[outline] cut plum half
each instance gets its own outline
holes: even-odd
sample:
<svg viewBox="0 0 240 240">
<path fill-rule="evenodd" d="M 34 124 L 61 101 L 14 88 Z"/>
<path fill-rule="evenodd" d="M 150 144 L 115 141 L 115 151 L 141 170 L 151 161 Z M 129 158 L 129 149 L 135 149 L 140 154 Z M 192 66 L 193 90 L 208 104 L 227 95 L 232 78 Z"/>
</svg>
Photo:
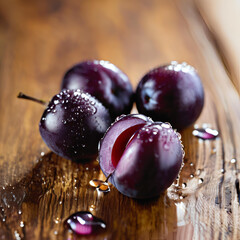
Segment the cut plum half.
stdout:
<svg viewBox="0 0 240 240">
<path fill-rule="evenodd" d="M 140 119 L 136 116 L 130 115 L 123 118 L 111 125 L 101 142 L 99 158 L 101 168 L 105 176 L 110 176 L 109 180 L 121 193 L 129 197 L 140 199 L 150 198 L 158 196 L 170 186 L 176 178 L 181 168 L 184 154 L 183 147 L 180 134 L 173 130 L 170 124 L 159 122 L 153 122 L 146 117 L 145 119 Z"/>
<path fill-rule="evenodd" d="M 136 131 L 142 128 L 145 124 L 149 123 L 149 124 L 153 122 L 151 119 L 141 114 L 130 114 L 122 116 L 115 121 L 107 131 L 104 136 L 100 143 L 99 158 L 100 166 L 105 176 L 108 176 L 113 173 L 124 151 L 126 146 L 130 139 Z M 111 182 L 111 177 L 110 180 Z"/>
</svg>

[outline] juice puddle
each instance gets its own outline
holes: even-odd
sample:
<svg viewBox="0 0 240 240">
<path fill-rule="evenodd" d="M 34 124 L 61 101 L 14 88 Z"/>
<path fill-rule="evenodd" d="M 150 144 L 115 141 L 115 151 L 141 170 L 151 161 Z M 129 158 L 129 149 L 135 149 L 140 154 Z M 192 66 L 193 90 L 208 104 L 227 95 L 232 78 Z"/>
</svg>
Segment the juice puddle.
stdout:
<svg viewBox="0 0 240 240">
<path fill-rule="evenodd" d="M 64 221 L 65 226 L 69 229 L 73 231 L 73 233 L 77 234 L 78 235 L 94 235 L 99 233 L 105 230 L 106 229 L 106 225 L 104 221 L 101 219 L 91 214 L 90 212 L 86 211 L 81 211 L 73 214 Z"/>
</svg>

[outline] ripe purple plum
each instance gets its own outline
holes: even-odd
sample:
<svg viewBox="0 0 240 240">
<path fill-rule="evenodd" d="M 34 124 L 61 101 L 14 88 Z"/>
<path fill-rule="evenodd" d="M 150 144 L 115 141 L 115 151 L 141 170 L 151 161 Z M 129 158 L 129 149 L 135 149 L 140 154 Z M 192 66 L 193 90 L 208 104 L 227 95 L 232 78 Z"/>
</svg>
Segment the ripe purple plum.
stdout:
<svg viewBox="0 0 240 240">
<path fill-rule="evenodd" d="M 134 92 L 133 91 L 132 86 L 127 75 L 118 68 L 113 64 L 107 61 L 89 60 L 75 65 L 66 72 L 63 78 L 61 89 L 80 89 L 91 94 L 91 95 L 95 97 L 108 109 L 113 120 L 118 116 L 122 114 L 129 114 L 132 108 Z"/>
<path fill-rule="evenodd" d="M 140 114 L 128 115 L 123 117 L 119 120 L 112 124 L 104 136 L 100 143 L 99 160 L 101 168 L 106 177 L 110 175 L 109 180 L 121 193 L 127 196 L 138 199 L 152 198 L 158 196 L 170 186 L 176 178 L 180 170 L 184 153 L 182 144 L 180 138 L 180 134 L 173 130 L 170 124 L 159 122 L 154 123 L 151 119 Z"/>
<path fill-rule="evenodd" d="M 95 158 L 97 154 L 98 143 L 111 123 L 111 118 L 107 109 L 95 98 L 89 94 L 79 90 L 63 90 L 52 98 L 44 112 L 40 121 L 39 126 L 40 133 L 43 139 L 50 149 L 57 154 L 63 157 L 74 161 L 81 162 Z"/>
<path fill-rule="evenodd" d="M 189 126 L 195 122 L 199 116 L 203 108 L 204 102 L 204 91 L 200 77 L 194 68 L 186 63 L 179 64 L 178 62 L 174 61 L 170 64 L 158 67 L 147 73 L 141 80 L 138 85 L 136 92 L 136 103 L 139 113 L 141 113 L 151 117 L 155 121 L 170 122 L 173 127 L 181 130 Z"/>
</svg>

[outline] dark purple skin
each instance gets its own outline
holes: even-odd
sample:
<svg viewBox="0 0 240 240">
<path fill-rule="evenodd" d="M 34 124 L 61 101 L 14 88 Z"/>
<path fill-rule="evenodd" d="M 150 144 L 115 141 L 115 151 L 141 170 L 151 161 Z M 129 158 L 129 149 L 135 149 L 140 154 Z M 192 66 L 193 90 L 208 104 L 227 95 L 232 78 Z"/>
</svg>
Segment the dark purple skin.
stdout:
<svg viewBox="0 0 240 240">
<path fill-rule="evenodd" d="M 155 121 L 170 122 L 173 127 L 181 130 L 189 126 L 195 122 L 199 116 L 203 108 L 204 102 L 204 92 L 201 80 L 194 68 L 185 63 L 179 64 L 176 62 L 171 62 L 171 64 L 162 66 L 152 70 L 145 75 L 141 80 L 136 91 L 136 103 L 139 113 L 141 113 L 151 117 Z"/>
<path fill-rule="evenodd" d="M 89 61 L 82 62 L 74 66 L 66 72 L 63 78 L 61 89 L 80 89 L 85 91 L 89 93 L 96 98 L 108 109 L 113 120 L 118 116 L 122 114 L 127 114 L 131 111 L 133 103 L 133 99 L 134 93 L 131 84 L 127 75 L 114 65 L 109 62 L 101 60 L 95 60 Z"/>
<path fill-rule="evenodd" d="M 107 109 L 96 99 L 89 94 L 79 90 L 64 90 L 53 97 L 43 114 L 39 124 L 40 133 L 43 139 L 49 148 L 58 155 L 74 161 L 81 162 L 95 158 L 97 154 L 98 143 L 111 123 L 111 118 Z"/>
<path fill-rule="evenodd" d="M 170 186 L 176 178 L 180 170 L 184 153 L 179 135 L 179 134 L 174 131 L 169 124 L 160 122 L 156 123 L 149 122 L 145 122 L 145 124 L 138 127 L 134 133 L 127 130 L 132 126 L 127 122 L 128 127 L 125 131 L 125 139 L 128 139 L 128 143 L 124 146 L 120 144 L 122 139 L 119 129 L 118 122 L 112 125 L 103 139 L 100 150 L 99 160 L 101 168 L 106 176 L 112 174 L 109 179 L 116 188 L 123 194 L 129 197 L 140 199 L 152 198 L 158 196 Z M 114 135 L 116 130 L 115 142 L 112 142 L 112 139 L 107 138 L 108 135 Z M 124 119 L 120 125 L 124 127 Z M 120 142 L 116 135 L 119 134 Z"/>
</svg>

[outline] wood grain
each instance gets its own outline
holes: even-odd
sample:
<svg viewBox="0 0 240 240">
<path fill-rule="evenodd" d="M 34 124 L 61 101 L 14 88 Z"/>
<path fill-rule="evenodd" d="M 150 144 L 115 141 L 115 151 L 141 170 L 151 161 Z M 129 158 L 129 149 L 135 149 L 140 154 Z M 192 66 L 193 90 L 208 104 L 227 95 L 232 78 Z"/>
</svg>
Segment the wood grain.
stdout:
<svg viewBox="0 0 240 240">
<path fill-rule="evenodd" d="M 64 228 L 63 221 L 72 213 L 82 210 L 90 210 L 107 223 L 107 231 L 90 239 L 240 239 L 239 208 L 239 162 L 240 154 L 238 129 L 240 124 L 240 102 L 237 84 L 233 85 L 234 77 L 230 78 L 215 43 L 216 39 L 220 42 L 225 33 L 220 36 L 214 30 L 210 32 L 200 4 L 190 0 L 113 1 L 109 0 L 101 1 L 54 0 L 32 1 L 11 0 L 0 2 L 0 60 L 0 203 L 0 239 L 78 239 Z M 38 123 L 44 108 L 33 103 L 21 101 L 15 97 L 21 91 L 47 100 L 59 91 L 62 76 L 67 69 L 75 63 L 87 59 L 108 59 L 128 74 L 135 88 L 141 77 L 151 68 L 173 60 L 188 62 L 198 70 L 205 88 L 205 105 L 203 111 L 196 123 L 200 126 L 205 123 L 219 130 L 220 135 L 215 141 L 202 141 L 192 135 L 193 127 L 183 130 L 182 137 L 186 155 L 178 186 L 173 185 L 158 198 L 147 201 L 139 201 L 123 196 L 113 186 L 108 194 L 99 194 L 87 184 L 93 178 L 105 179 L 96 161 L 86 164 L 77 164 L 57 156 L 48 150 L 38 133 Z M 211 29 L 217 29 L 219 19 L 215 18 Z M 236 60 L 230 53 L 226 58 L 238 65 Z M 231 13 L 225 16 L 231 21 Z M 224 5 L 235 4 L 233 0 Z M 226 48 L 231 44 L 226 41 Z M 237 44 L 236 52 L 240 50 Z"/>
</svg>

